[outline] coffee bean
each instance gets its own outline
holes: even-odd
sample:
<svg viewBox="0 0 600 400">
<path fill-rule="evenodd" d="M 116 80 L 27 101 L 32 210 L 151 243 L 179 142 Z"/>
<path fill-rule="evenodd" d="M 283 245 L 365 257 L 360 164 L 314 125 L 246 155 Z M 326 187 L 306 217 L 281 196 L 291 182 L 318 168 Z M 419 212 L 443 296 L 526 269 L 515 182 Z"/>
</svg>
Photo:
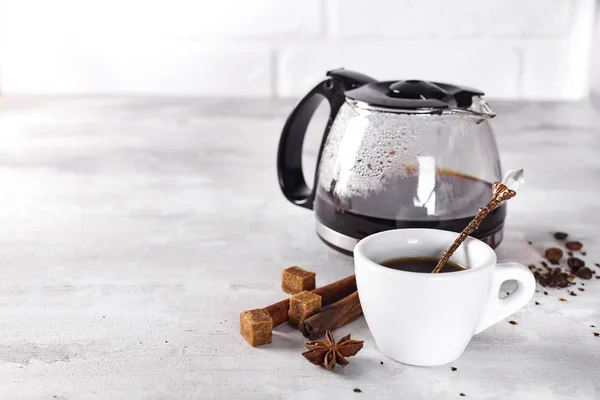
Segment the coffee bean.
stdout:
<svg viewBox="0 0 600 400">
<path fill-rule="evenodd" d="M 600 336 L 600 333 L 596 332 L 595 332 L 592 334 L 596 337 Z"/>
<path fill-rule="evenodd" d="M 547 248 L 545 252 L 545 257 L 553 264 L 558 264 L 560 260 L 563 256 L 563 252 L 561 249 L 557 248 Z"/>
<path fill-rule="evenodd" d="M 541 276 L 536 276 L 540 274 L 537 273 L 537 271 L 534 275 L 535 280 L 540 283 L 541 286 L 544 287 L 546 286 Z"/>
<path fill-rule="evenodd" d="M 584 279 L 590 279 L 592 276 L 592 271 L 587 267 L 582 267 L 576 272 L 577 277 Z"/>
<path fill-rule="evenodd" d="M 585 262 L 582 260 L 578 258 L 574 257 L 570 257 L 567 261 L 567 265 L 571 268 L 575 270 L 577 270 L 582 267 L 585 266 Z"/>
<path fill-rule="evenodd" d="M 581 242 L 577 241 L 570 241 L 565 244 L 565 247 L 570 250 L 575 251 L 580 251 L 583 246 L 583 244 Z"/>
<path fill-rule="evenodd" d="M 554 234 L 554 238 L 558 240 L 563 240 L 567 238 L 568 236 L 568 234 L 564 232 L 555 232 Z"/>
</svg>

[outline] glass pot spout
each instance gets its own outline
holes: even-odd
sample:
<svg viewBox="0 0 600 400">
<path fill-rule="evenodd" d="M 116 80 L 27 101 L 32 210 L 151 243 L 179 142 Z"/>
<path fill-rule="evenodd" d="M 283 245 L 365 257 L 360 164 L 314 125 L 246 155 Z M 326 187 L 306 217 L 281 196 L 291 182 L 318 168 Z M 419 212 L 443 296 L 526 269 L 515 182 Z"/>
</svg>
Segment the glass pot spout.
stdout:
<svg viewBox="0 0 600 400">
<path fill-rule="evenodd" d="M 463 114 L 472 115 L 473 117 L 482 118 L 486 119 L 495 117 L 496 115 L 495 111 L 493 110 L 485 100 L 478 96 L 473 96 L 471 105 L 467 108 L 453 108 L 452 111 L 456 113 Z"/>
</svg>

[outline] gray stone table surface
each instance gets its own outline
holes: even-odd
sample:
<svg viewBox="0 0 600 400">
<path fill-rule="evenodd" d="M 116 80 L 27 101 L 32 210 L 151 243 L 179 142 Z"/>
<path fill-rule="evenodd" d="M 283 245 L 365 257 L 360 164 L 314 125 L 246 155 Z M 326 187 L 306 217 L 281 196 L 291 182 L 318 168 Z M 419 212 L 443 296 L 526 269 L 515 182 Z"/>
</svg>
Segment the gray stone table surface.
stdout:
<svg viewBox="0 0 600 400">
<path fill-rule="evenodd" d="M 313 213 L 289 204 L 280 193 L 274 166 L 280 129 L 294 103 L 259 100 L 214 100 L 119 98 L 6 98 L 0 101 L 0 398 L 39 399 L 83 399 L 290 398 L 309 399 L 356 398 L 453 399 L 462 394 L 477 399 L 600 399 L 600 338 L 592 334 L 600 331 L 600 280 L 591 279 L 572 297 L 563 289 L 540 290 L 528 305 L 512 317 L 518 326 L 502 321 L 474 338 L 461 358 L 450 365 L 423 369 L 392 362 L 379 352 L 362 317 L 338 331 L 366 341 L 363 349 L 347 366 L 332 373 L 308 363 L 301 355 L 306 339 L 287 325 L 275 329 L 272 345 L 251 349 L 239 335 L 239 311 L 268 305 L 285 297 L 279 290 L 281 269 L 294 264 L 317 272 L 318 286 L 353 273 L 352 259 L 327 248 L 315 235 Z M 587 103 L 495 103 L 498 113 L 494 126 L 505 168 L 524 167 L 528 183 L 510 203 L 505 240 L 497 250 L 500 261 L 538 262 L 545 248 L 555 242 L 550 233 L 562 229 L 585 244 L 587 263 L 600 262 L 600 118 Z M 311 128 L 306 159 L 313 160 L 319 130 Z"/>
</svg>

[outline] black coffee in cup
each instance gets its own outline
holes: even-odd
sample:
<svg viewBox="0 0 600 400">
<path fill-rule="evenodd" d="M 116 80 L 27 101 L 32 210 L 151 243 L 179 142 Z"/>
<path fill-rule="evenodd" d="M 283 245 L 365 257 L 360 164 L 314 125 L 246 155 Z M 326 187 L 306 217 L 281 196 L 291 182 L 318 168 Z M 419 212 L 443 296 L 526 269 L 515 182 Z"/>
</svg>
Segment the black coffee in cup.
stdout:
<svg viewBox="0 0 600 400">
<path fill-rule="evenodd" d="M 429 257 L 399 257 L 381 262 L 380 265 L 393 269 L 410 272 L 427 273 L 431 273 L 439 261 L 439 258 Z M 439 273 L 457 272 L 466 270 L 467 268 L 459 264 L 449 261 L 447 261 Z"/>
</svg>

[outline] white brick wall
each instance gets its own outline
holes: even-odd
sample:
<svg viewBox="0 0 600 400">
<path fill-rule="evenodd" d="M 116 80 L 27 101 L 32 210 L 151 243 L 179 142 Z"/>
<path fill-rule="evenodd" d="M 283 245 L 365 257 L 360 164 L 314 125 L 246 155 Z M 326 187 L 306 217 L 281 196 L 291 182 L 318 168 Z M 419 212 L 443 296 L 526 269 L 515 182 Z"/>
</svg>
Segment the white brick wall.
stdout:
<svg viewBox="0 0 600 400">
<path fill-rule="evenodd" d="M 323 76 L 323 72 L 338 64 L 362 71 L 380 79 L 426 79 L 462 83 L 479 88 L 497 97 L 513 97 L 519 90 L 518 79 L 520 71 L 520 59 L 517 51 L 509 47 L 498 48 L 491 51 L 485 43 L 469 42 L 459 43 L 440 43 L 414 40 L 399 47 L 394 44 L 346 44 L 342 45 L 328 44 L 294 47 L 282 51 L 278 61 L 279 80 L 276 92 L 285 97 L 292 97 L 303 93 Z M 456 68 L 457 63 L 461 68 Z"/>
<path fill-rule="evenodd" d="M 569 33 L 569 23 L 570 1 L 553 0 L 503 0 L 499 1 L 465 0 L 456 1 L 422 0 L 413 1 L 407 0 L 370 0 L 367 8 L 364 0 L 332 0 L 330 4 L 336 22 L 336 32 L 341 36 L 355 37 L 362 36 L 395 36 L 425 38 L 439 37 L 444 38 L 471 38 L 480 36 L 515 37 L 563 36 Z"/>
<path fill-rule="evenodd" d="M 0 84 L 3 94 L 54 93 L 291 97 L 301 96 L 323 77 L 326 70 L 341 67 L 355 69 L 381 79 L 434 79 L 473 86 L 482 89 L 492 98 L 576 99 L 586 96 L 589 90 L 589 74 L 595 10 L 594 0 L 254 0 L 0 0 Z"/>
</svg>

